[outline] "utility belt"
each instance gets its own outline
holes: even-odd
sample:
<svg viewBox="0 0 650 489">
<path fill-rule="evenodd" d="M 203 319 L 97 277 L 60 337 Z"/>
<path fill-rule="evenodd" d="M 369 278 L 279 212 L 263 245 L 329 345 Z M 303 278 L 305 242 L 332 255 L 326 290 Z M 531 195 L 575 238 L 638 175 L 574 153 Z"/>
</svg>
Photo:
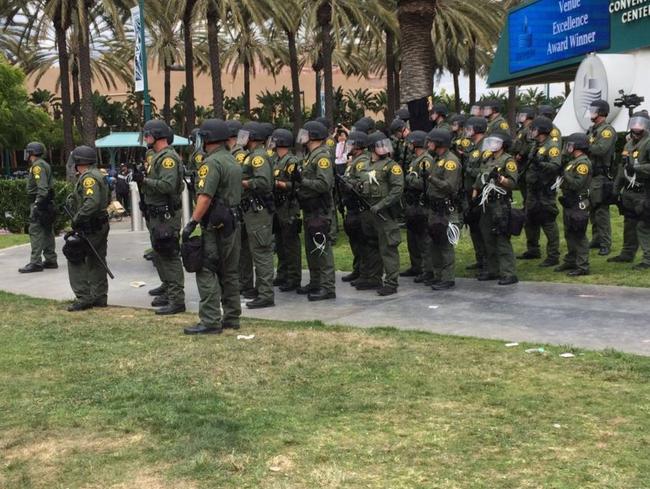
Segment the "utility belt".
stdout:
<svg viewBox="0 0 650 489">
<path fill-rule="evenodd" d="M 328 196 L 322 196 L 314 198 L 303 199 L 299 199 L 300 206 L 302 210 L 309 212 L 328 212 L 331 208 L 331 201 Z"/>
<path fill-rule="evenodd" d="M 512 199 L 511 194 L 510 192 L 509 192 L 505 194 L 500 194 L 496 192 L 491 192 L 487 199 L 489 203 L 490 202 L 504 201 L 508 203 L 510 203 Z"/>
<path fill-rule="evenodd" d="M 182 204 L 180 202 L 169 205 L 153 205 L 145 204 L 145 211 L 149 216 L 154 217 L 165 217 L 165 219 L 170 219 L 174 213 L 182 208 Z"/>
<path fill-rule="evenodd" d="M 625 192 L 630 192 L 635 193 L 642 194 L 646 193 L 646 189 L 645 186 L 637 183 L 637 184 L 632 187 L 626 187 L 622 190 Z"/>
<path fill-rule="evenodd" d="M 278 192 L 274 194 L 274 200 L 276 208 L 277 208 L 281 207 L 287 203 L 292 200 L 292 196 L 291 193 L 285 192 Z"/>
<path fill-rule="evenodd" d="M 265 209 L 271 214 L 275 211 L 274 194 L 268 194 L 263 196 L 254 195 L 250 197 L 246 197 L 241 200 L 240 205 L 241 210 L 244 214 L 252 211 L 258 213 Z"/>
<path fill-rule="evenodd" d="M 609 178 L 609 168 L 607 167 L 600 166 L 596 166 L 593 171 L 594 171 L 594 177 L 598 177 L 603 176 Z"/>
<path fill-rule="evenodd" d="M 404 192 L 403 196 L 405 204 L 409 206 L 415 206 L 421 204 L 421 199 L 422 193 L 418 191 L 410 190 Z"/>
<path fill-rule="evenodd" d="M 559 199 L 560 204 L 567 209 L 575 208 L 577 207 L 584 210 L 588 207 L 589 197 L 589 192 L 581 194 L 569 193 L 562 195 Z"/>
<path fill-rule="evenodd" d="M 107 212 L 99 215 L 79 223 L 75 225 L 75 230 L 87 234 L 92 234 L 97 232 L 101 230 L 104 226 L 108 224 L 109 220 Z"/>
<path fill-rule="evenodd" d="M 450 199 L 428 199 L 427 202 L 429 208 L 433 211 L 437 213 L 444 213 L 451 212 L 454 208 L 454 202 Z"/>
</svg>

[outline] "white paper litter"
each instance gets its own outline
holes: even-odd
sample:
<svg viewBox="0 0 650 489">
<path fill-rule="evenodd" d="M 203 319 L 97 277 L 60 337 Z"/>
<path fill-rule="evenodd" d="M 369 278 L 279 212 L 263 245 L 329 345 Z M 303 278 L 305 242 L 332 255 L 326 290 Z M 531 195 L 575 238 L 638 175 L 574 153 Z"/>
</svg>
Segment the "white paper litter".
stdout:
<svg viewBox="0 0 650 489">
<path fill-rule="evenodd" d="M 578 295 L 578 297 L 583 298 L 595 298 L 599 297 L 594 295 L 580 294 L 582 295 Z"/>
<path fill-rule="evenodd" d="M 556 423 L 552 425 L 554 426 L 553 427 L 557 429 L 561 428 L 561 425 L 557 423 Z"/>
<path fill-rule="evenodd" d="M 255 338 L 255 337 L 254 333 L 253 335 L 237 335 L 237 340 L 251 340 Z"/>
<path fill-rule="evenodd" d="M 511 343 L 509 343 L 505 344 L 505 347 L 514 347 L 519 346 L 519 343 L 515 342 Z"/>
<path fill-rule="evenodd" d="M 146 284 L 146 282 L 138 281 L 131 281 L 129 285 L 134 288 L 140 288 L 145 286 Z"/>
<path fill-rule="evenodd" d="M 536 348 L 526 349 L 525 352 L 528 353 L 544 353 L 545 351 L 543 347 L 538 347 L 540 348 Z"/>
<path fill-rule="evenodd" d="M 431 305 L 427 307 L 430 309 L 437 309 L 440 307 L 437 305 Z"/>
<path fill-rule="evenodd" d="M 559 355 L 562 358 L 574 358 L 575 356 L 574 354 L 570 353 L 563 353 Z"/>
</svg>

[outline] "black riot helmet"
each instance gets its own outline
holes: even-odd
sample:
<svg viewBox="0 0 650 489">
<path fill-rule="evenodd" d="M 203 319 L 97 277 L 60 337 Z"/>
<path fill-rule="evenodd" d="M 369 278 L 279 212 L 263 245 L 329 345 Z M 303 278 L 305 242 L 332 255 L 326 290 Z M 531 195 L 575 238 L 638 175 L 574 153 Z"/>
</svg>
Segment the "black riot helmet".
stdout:
<svg viewBox="0 0 650 489">
<path fill-rule="evenodd" d="M 238 132 L 237 143 L 243 147 L 247 145 L 251 141 L 265 141 L 264 130 L 259 123 L 254 121 L 251 121 L 244 124 Z"/>
<path fill-rule="evenodd" d="M 596 100 L 590 103 L 589 112 L 593 121 L 597 116 L 607 117 L 610 112 L 610 107 L 607 101 L 603 100 Z"/>
<path fill-rule="evenodd" d="M 389 138 L 381 131 L 378 131 L 369 135 L 368 136 L 368 149 L 373 152 L 380 156 L 384 156 L 388 155 L 393 152 L 392 144 Z"/>
<path fill-rule="evenodd" d="M 153 119 L 146 122 L 143 128 L 143 137 L 152 136 L 156 141 L 162 139 L 168 140 L 170 133 L 173 135 L 171 129 L 163 120 L 157 119 Z"/>
<path fill-rule="evenodd" d="M 408 109 L 409 108 L 403 107 L 398 110 L 396 114 L 396 117 L 406 122 L 410 121 L 410 113 Z"/>
<path fill-rule="evenodd" d="M 537 116 L 533 121 L 530 128 L 531 132 L 531 137 L 536 138 L 540 134 L 544 134 L 548 135 L 552 132 L 553 128 L 553 123 L 549 118 L 541 116 Z"/>
<path fill-rule="evenodd" d="M 519 109 L 517 116 L 517 122 L 521 124 L 523 124 L 528 120 L 534 120 L 536 116 L 535 109 L 531 107 L 523 107 Z"/>
<path fill-rule="evenodd" d="M 427 134 L 426 139 L 428 141 L 434 143 L 436 147 L 450 148 L 452 141 L 452 135 L 449 130 L 443 129 L 433 129 Z"/>
<path fill-rule="evenodd" d="M 288 148 L 294 146 L 294 139 L 293 135 L 290 130 L 285 129 L 281 128 L 273 131 L 270 137 L 270 149 L 278 148 Z"/>
<path fill-rule="evenodd" d="M 325 140 L 328 136 L 328 128 L 321 123 L 317 121 L 310 121 L 305 123 L 303 127 L 299 132 L 295 141 L 299 144 L 306 144 L 310 141 L 320 141 Z"/>
<path fill-rule="evenodd" d="M 489 117 L 493 115 L 502 111 L 502 105 L 503 105 L 501 101 L 497 99 L 488 99 L 481 102 L 483 117 Z"/>
<path fill-rule="evenodd" d="M 259 124 L 262 130 L 264 136 L 264 140 L 268 139 L 272 134 L 275 128 L 273 124 L 268 122 L 261 122 Z"/>
<path fill-rule="evenodd" d="M 320 123 L 327 128 L 328 132 L 331 128 L 331 125 L 329 119 L 325 117 L 316 117 L 318 118 L 314 119 L 315 121 Z"/>
<path fill-rule="evenodd" d="M 573 133 L 565 139 L 565 152 L 569 154 L 573 153 L 574 151 L 579 150 L 586 152 L 590 149 L 590 144 L 589 139 L 586 134 L 582 133 Z"/>
<path fill-rule="evenodd" d="M 477 134 L 484 134 L 487 130 L 487 122 L 485 118 L 481 117 L 469 117 L 465 123 L 465 136 L 470 138 Z"/>
<path fill-rule="evenodd" d="M 348 136 L 345 146 L 345 153 L 350 154 L 354 150 L 365 150 L 368 146 L 368 137 L 369 137 L 366 133 L 358 131 L 351 131 Z"/>
<path fill-rule="evenodd" d="M 355 131 L 360 131 L 369 134 L 375 130 L 375 122 L 372 118 L 368 117 L 362 117 L 353 125 L 352 130 Z"/>
<path fill-rule="evenodd" d="M 459 131 L 464 128 L 467 117 L 462 114 L 458 114 L 453 116 L 449 119 L 449 123 L 451 124 L 453 130 L 455 131 Z"/>
<path fill-rule="evenodd" d="M 409 134 L 406 139 L 408 143 L 412 144 L 414 148 L 424 148 L 426 145 L 427 137 L 427 133 L 421 130 L 417 130 L 410 133 Z"/>
<path fill-rule="evenodd" d="M 82 165 L 95 165 L 97 161 L 97 157 L 95 149 L 85 145 L 76 147 L 71 154 L 75 166 Z"/>
<path fill-rule="evenodd" d="M 556 112 L 555 108 L 549 105 L 540 105 L 537 110 L 538 115 L 546 117 L 552 120 L 556 117 Z"/>
<path fill-rule="evenodd" d="M 228 124 L 229 132 L 229 138 L 234 138 L 238 137 L 238 133 L 241 128 L 242 130 L 243 124 L 238 120 L 229 120 L 225 122 Z"/>
<path fill-rule="evenodd" d="M 391 135 L 399 131 L 401 132 L 402 131 L 407 127 L 406 122 L 399 118 L 395 118 L 391 123 L 389 127 L 389 131 Z"/>
<path fill-rule="evenodd" d="M 436 114 L 440 116 L 446 117 L 448 114 L 448 108 L 445 104 L 441 103 L 436 103 L 435 105 L 434 103 L 432 110 L 431 109 L 432 114 Z"/>
<path fill-rule="evenodd" d="M 207 119 L 201 124 L 199 133 L 204 143 L 220 143 L 229 139 L 230 135 L 230 129 L 225 121 L 218 119 Z"/>
<path fill-rule="evenodd" d="M 29 161 L 29 156 L 41 156 L 45 154 L 46 150 L 45 146 L 39 142 L 31 142 L 26 145 L 24 152 L 24 160 L 25 162 Z"/>
</svg>

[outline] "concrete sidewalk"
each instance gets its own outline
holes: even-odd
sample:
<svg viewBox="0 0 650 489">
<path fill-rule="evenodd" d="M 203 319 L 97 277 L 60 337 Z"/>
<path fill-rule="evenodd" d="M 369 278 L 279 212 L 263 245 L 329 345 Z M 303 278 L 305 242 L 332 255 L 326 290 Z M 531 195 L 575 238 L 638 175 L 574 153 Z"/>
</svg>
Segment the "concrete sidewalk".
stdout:
<svg viewBox="0 0 650 489">
<path fill-rule="evenodd" d="M 337 300 L 310 304 L 305 297 L 292 293 L 276 293 L 276 307 L 253 311 L 243 310 L 245 316 L 273 320 L 319 320 L 324 323 L 362 327 L 384 326 L 439 333 L 516 341 L 539 342 L 596 349 L 612 348 L 622 351 L 646 355 L 650 354 L 650 289 L 539 283 L 523 283 L 510 287 L 501 287 L 492 282 L 480 283 L 474 280 L 459 279 L 455 291 L 434 292 L 429 288 L 413 284 L 410 279 L 402 279 L 398 295 L 382 299 L 373 292 L 359 292 L 342 282 L 338 273 Z M 109 282 L 109 303 L 115 306 L 151 307 L 147 290 L 159 284 L 154 267 L 142 258 L 143 251 L 150 246 L 147 232 L 130 232 L 126 223 L 113 224 L 109 239 L 109 265 L 117 278 Z M 57 238 L 60 269 L 25 275 L 18 274 L 17 269 L 28 261 L 29 245 L 0 250 L 0 290 L 59 300 L 69 300 L 73 298 L 68 282 L 65 258 L 60 253 L 62 239 Z M 194 276 L 186 274 L 187 307 L 189 311 L 198 311 L 198 296 Z M 146 286 L 136 289 L 129 284 L 135 281 L 145 282 Z"/>
</svg>

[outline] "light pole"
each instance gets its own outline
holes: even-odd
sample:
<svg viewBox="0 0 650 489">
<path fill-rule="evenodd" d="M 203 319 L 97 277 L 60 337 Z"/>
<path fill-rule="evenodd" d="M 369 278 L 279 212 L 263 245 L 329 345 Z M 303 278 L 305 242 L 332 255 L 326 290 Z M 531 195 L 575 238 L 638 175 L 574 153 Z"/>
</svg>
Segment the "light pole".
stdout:
<svg viewBox="0 0 650 489">
<path fill-rule="evenodd" d="M 147 60 L 144 21 L 144 0 L 139 0 L 140 26 L 141 50 L 141 54 L 143 81 L 143 97 L 144 121 L 145 123 L 151 119 L 151 105 L 148 84 Z"/>
</svg>

